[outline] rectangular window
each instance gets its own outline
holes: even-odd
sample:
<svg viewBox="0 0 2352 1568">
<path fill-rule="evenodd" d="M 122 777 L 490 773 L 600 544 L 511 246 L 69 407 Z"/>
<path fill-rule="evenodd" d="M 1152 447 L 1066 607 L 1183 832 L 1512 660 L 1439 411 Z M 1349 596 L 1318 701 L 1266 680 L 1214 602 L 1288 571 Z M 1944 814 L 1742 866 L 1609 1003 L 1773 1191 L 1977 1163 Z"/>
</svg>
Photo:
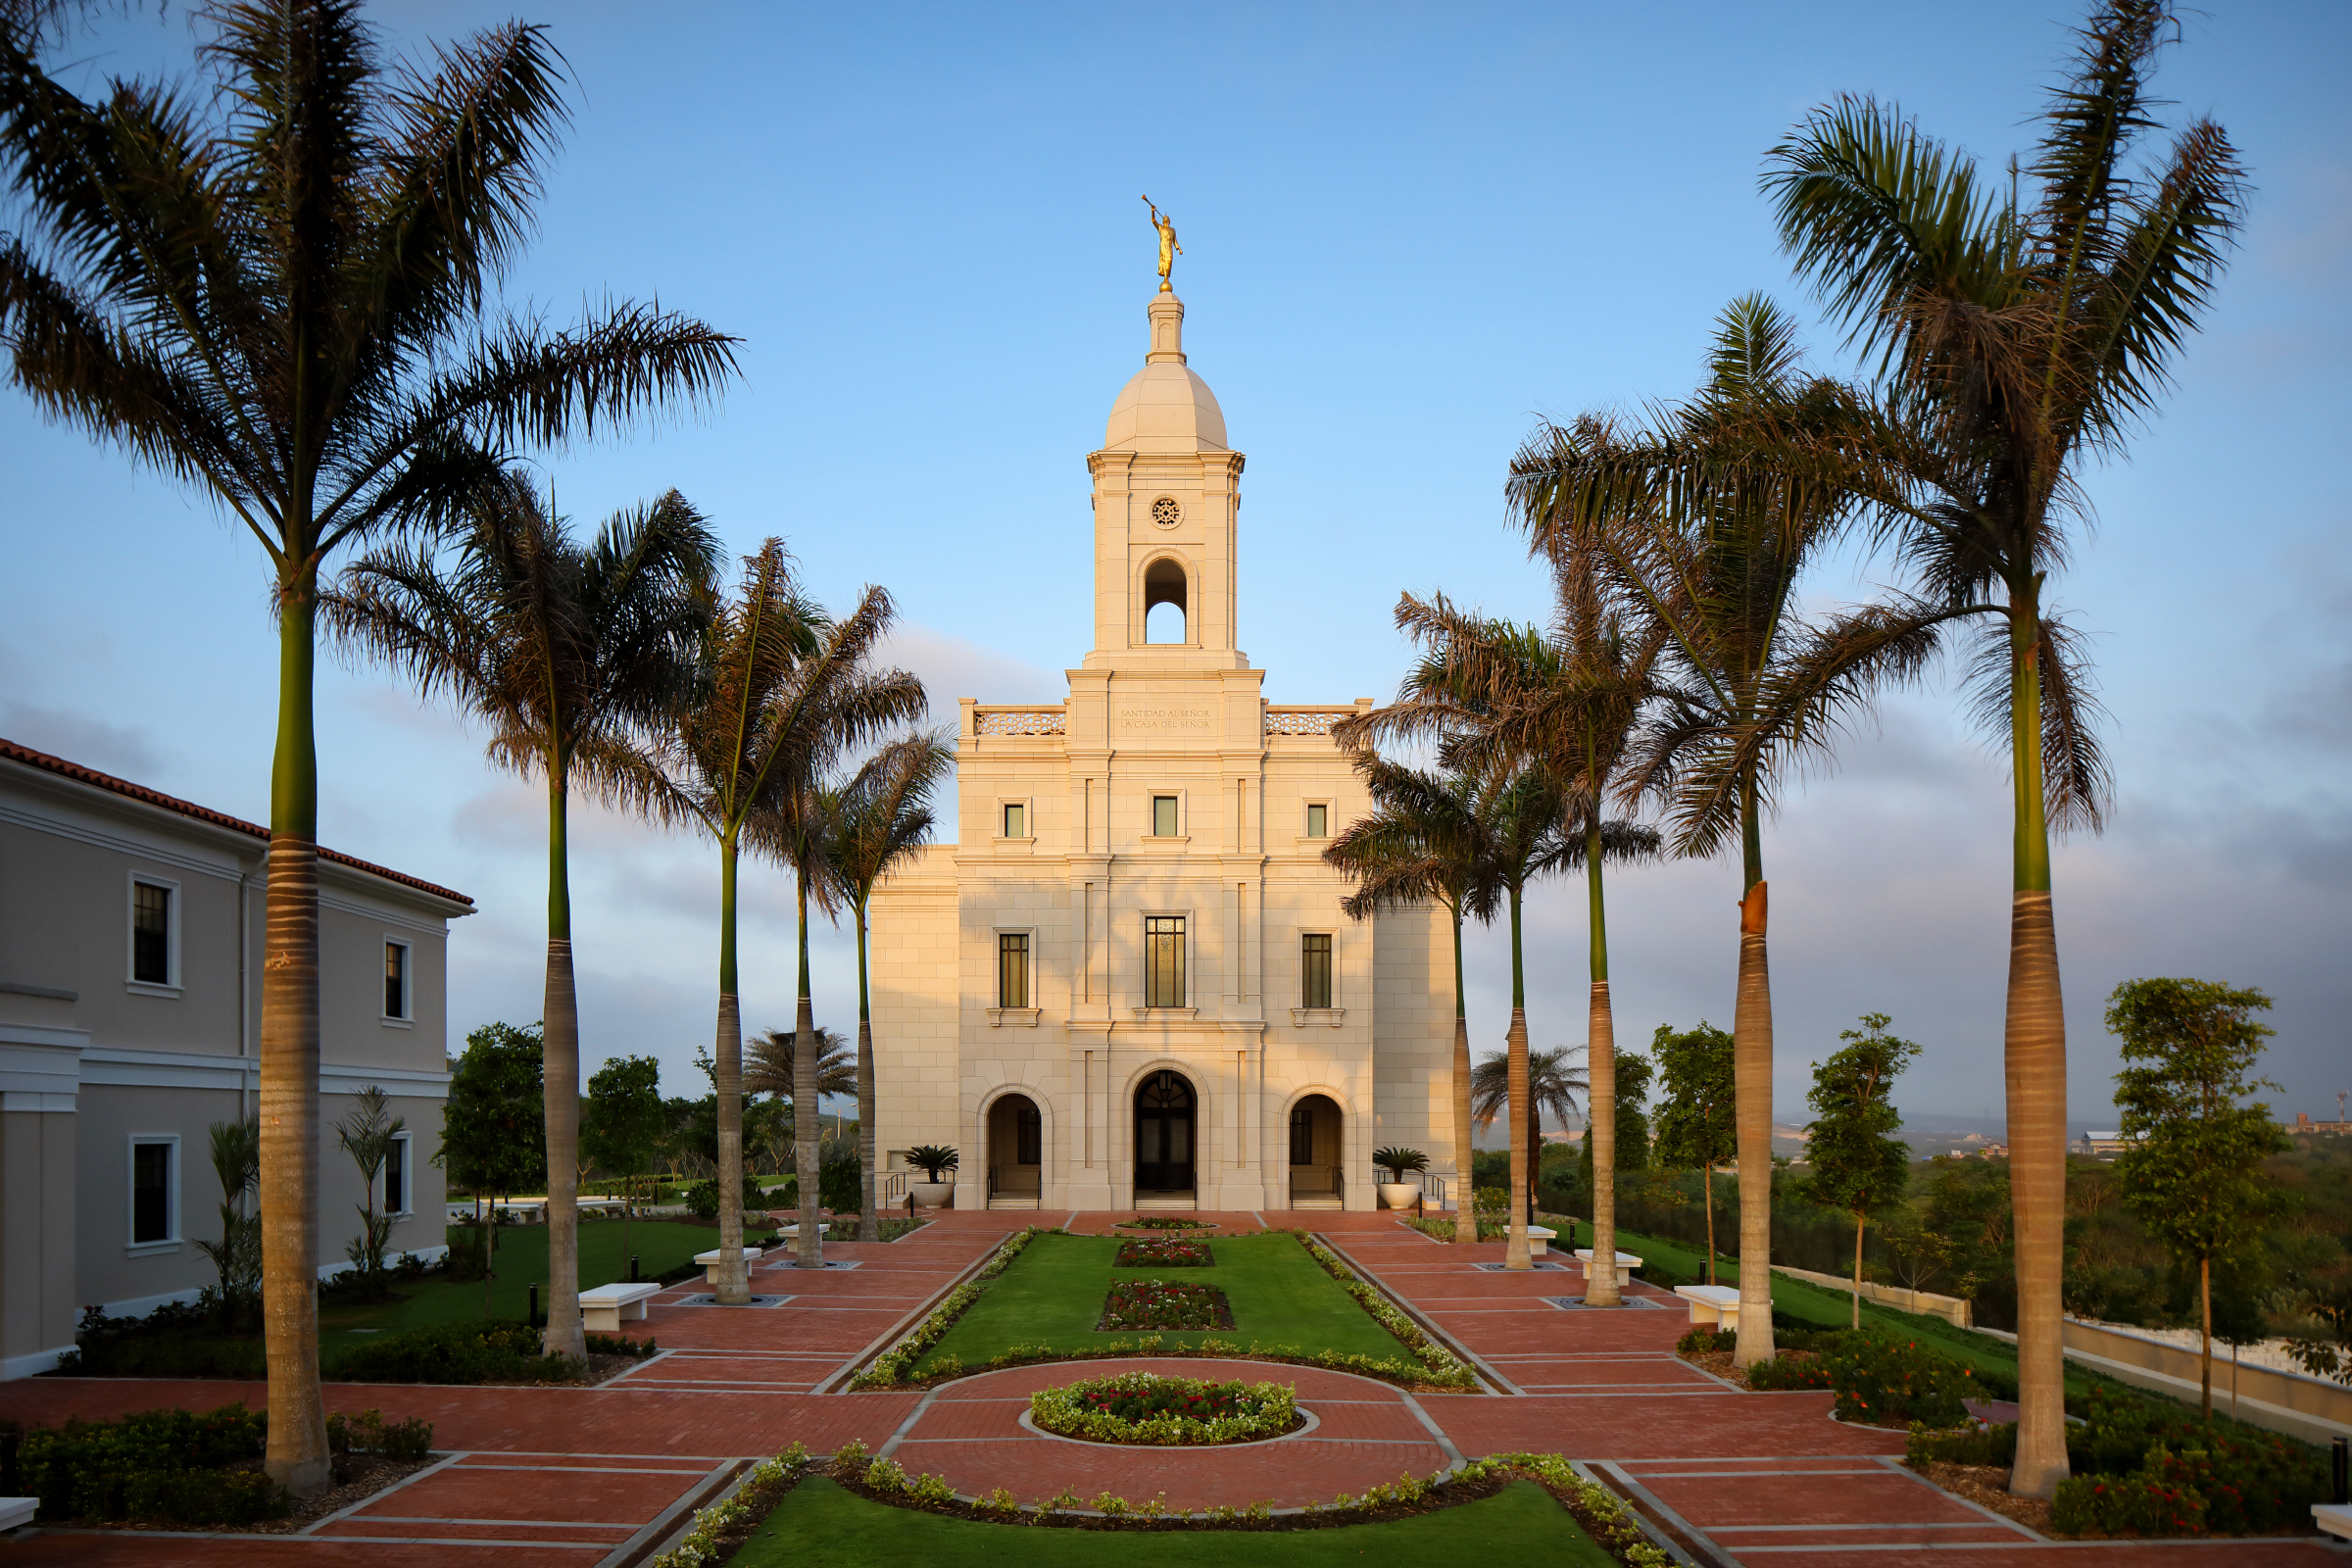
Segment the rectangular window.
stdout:
<svg viewBox="0 0 2352 1568">
<path fill-rule="evenodd" d="M 1321 838 L 1329 836 L 1329 807 L 1322 803 L 1314 803 L 1306 806 L 1306 823 L 1305 836 L 1311 838 Z"/>
<path fill-rule="evenodd" d="M 1029 933 L 999 933 L 999 1006 L 1005 1008 L 1027 1008 L 1030 1004 Z"/>
<path fill-rule="evenodd" d="M 394 1140 L 385 1164 L 383 1175 L 382 1212 L 389 1214 L 403 1214 L 410 1211 L 410 1179 L 409 1160 L 411 1146 L 410 1138 L 404 1134 Z"/>
<path fill-rule="evenodd" d="M 1301 1006 L 1309 1008 L 1329 1008 L 1333 1006 L 1332 968 L 1334 936 L 1327 934 L 1303 934 L 1301 940 Z"/>
<path fill-rule="evenodd" d="M 1179 798 L 1173 795 L 1152 797 L 1152 835 L 1159 837 L 1174 837 L 1179 835 Z"/>
<path fill-rule="evenodd" d="M 384 946 L 384 990 L 383 1016 L 393 1019 L 408 1019 L 410 1015 L 410 991 L 409 987 L 410 948 L 406 943 L 387 941 Z"/>
<path fill-rule="evenodd" d="M 1003 836 L 1009 839 L 1027 838 L 1025 803 L 1007 803 L 1003 809 Z"/>
<path fill-rule="evenodd" d="M 1185 922 L 1183 916 L 1147 916 L 1146 945 L 1146 1005 L 1150 1007 L 1181 1007 L 1185 1005 Z"/>
<path fill-rule="evenodd" d="M 174 1241 L 172 1218 L 172 1169 L 175 1145 L 167 1141 L 134 1142 L 131 1151 L 131 1242 L 133 1246 Z"/>
<path fill-rule="evenodd" d="M 171 957 L 171 905 L 172 889 L 145 882 L 133 883 L 132 937 L 132 979 L 143 984 L 172 985 Z"/>
<path fill-rule="evenodd" d="M 1292 1110 L 1289 1124 L 1290 1163 L 1295 1166 L 1304 1166 L 1313 1164 L 1312 1115 L 1307 1107 L 1300 1105 Z"/>
</svg>

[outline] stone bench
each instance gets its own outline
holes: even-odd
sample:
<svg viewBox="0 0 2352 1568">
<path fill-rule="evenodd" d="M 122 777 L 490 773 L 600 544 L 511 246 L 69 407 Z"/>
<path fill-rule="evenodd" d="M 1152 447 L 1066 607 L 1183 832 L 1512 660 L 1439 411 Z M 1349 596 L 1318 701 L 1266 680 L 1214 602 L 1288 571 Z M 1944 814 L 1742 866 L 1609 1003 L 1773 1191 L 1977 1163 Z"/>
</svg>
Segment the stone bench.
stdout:
<svg viewBox="0 0 2352 1568">
<path fill-rule="evenodd" d="M 2315 1525 L 2322 1533 L 2352 1542 L 2352 1505 L 2333 1503 L 2315 1503 L 2310 1505 Z"/>
<path fill-rule="evenodd" d="M 1544 1256 L 1547 1252 L 1549 1243 L 1557 1238 L 1557 1231 L 1549 1228 L 1531 1224 L 1527 1229 L 1530 1256 Z"/>
<path fill-rule="evenodd" d="M 1737 1327 L 1740 1296 L 1737 1288 L 1719 1285 L 1677 1286 L 1674 1293 L 1690 1301 L 1690 1321 L 1694 1325 L 1722 1328 L 1728 1324 Z"/>
<path fill-rule="evenodd" d="M 1632 1270 L 1642 1266 L 1642 1260 L 1640 1256 L 1618 1251 L 1614 1253 L 1617 1278 L 1616 1282 L 1621 1289 L 1630 1286 Z M 1577 1249 L 1574 1254 L 1585 1263 L 1588 1283 L 1592 1277 L 1595 1254 L 1592 1249 Z"/>
<path fill-rule="evenodd" d="M 705 1266 L 707 1282 L 714 1286 L 718 1284 L 718 1268 L 724 1250 L 712 1250 L 695 1254 L 694 1261 L 698 1264 Z M 752 1261 L 762 1255 L 763 1249 L 746 1246 L 741 1251 L 748 1271 Z"/>
<path fill-rule="evenodd" d="M 647 1303 L 664 1288 L 655 1282 L 606 1284 L 580 1293 L 578 1298 L 584 1329 L 589 1332 L 620 1334 L 623 1321 L 643 1321 L 647 1315 Z"/>
</svg>

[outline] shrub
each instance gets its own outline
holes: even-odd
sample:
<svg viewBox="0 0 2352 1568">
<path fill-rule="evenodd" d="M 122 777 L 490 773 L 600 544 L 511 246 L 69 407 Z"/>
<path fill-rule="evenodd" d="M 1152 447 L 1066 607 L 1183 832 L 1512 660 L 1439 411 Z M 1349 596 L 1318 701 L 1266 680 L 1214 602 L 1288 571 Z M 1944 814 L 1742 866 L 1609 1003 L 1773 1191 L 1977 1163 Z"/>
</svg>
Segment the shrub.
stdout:
<svg viewBox="0 0 2352 1568">
<path fill-rule="evenodd" d="M 1818 1352 L 1837 1396 L 1837 1418 L 1881 1426 L 1903 1426 L 1915 1421 L 1933 1428 L 1954 1428 L 1969 1419 L 1963 1401 L 1979 1394 L 1970 1368 L 1917 1341 L 1898 1342 L 1869 1334 L 1846 1334 L 1840 1342 Z"/>
<path fill-rule="evenodd" d="M 684 1200 L 688 1211 L 699 1219 L 710 1220 L 716 1218 L 720 1207 L 718 1187 L 715 1180 L 706 1180 L 694 1184 L 686 1190 Z M 759 1179 L 747 1173 L 743 1179 L 742 1205 L 745 1210 L 763 1210 L 771 1206 Z"/>
<path fill-rule="evenodd" d="M 118 1376 L 259 1379 L 265 1375 L 263 1347 L 258 1340 L 214 1338 L 219 1308 L 210 1300 L 197 1303 L 166 1302 L 143 1317 L 108 1317 L 96 1306 L 87 1307 L 76 1329 L 77 1346 L 59 1358 L 59 1372 L 90 1376 Z"/>
<path fill-rule="evenodd" d="M 385 1425 L 376 1409 L 370 1408 L 351 1418 L 331 1412 L 326 1421 L 329 1451 L 378 1455 L 396 1460 L 418 1461 L 429 1455 L 433 1426 L 419 1418 Z"/>
<path fill-rule="evenodd" d="M 2008 1466 L 2014 1464 L 2018 1426 L 2011 1422 L 1988 1426 L 1974 1426 L 1936 1432 L 1914 1422 L 1906 1443 L 1905 1463 L 1920 1469 L 1936 1462 L 1981 1466 Z"/>
<path fill-rule="evenodd" d="M 2203 1495 L 2150 1476 L 2114 1477 L 2093 1475 L 2063 1480 L 2052 1501 L 2052 1527 L 2061 1534 L 2136 1535 L 2156 1537 L 2193 1536 L 2207 1533 Z"/>
<path fill-rule="evenodd" d="M 2143 1398 L 2095 1385 L 2082 1406 L 2082 1424 L 2069 1424 L 2069 1454 L 2075 1476 L 2061 1487 L 2059 1497 L 2067 1510 L 2059 1529 L 2103 1533 L 2151 1532 L 2150 1519 L 2159 1521 L 2164 1534 L 2246 1534 L 2301 1525 L 2309 1518 L 2309 1505 L 2327 1496 L 2328 1475 L 2317 1448 L 2217 1417 L 2209 1429 L 2197 1412 L 2167 1401 Z"/>
<path fill-rule="evenodd" d="M 203 1414 L 174 1409 L 133 1413 L 117 1422 L 86 1423 L 71 1418 L 61 1429 L 35 1428 L 23 1433 L 19 1454 L 20 1480 L 49 1518 L 204 1525 L 242 1525 L 285 1515 L 291 1498 L 259 1471 L 233 1468 L 259 1458 L 266 1448 L 266 1415 L 236 1403 Z"/>
<path fill-rule="evenodd" d="M 639 1342 L 623 1337 L 591 1332 L 584 1335 L 586 1351 L 591 1354 L 624 1355 L 642 1359 L 658 1352 L 658 1343 L 652 1338 Z"/>
<path fill-rule="evenodd" d="M 1247 1441 L 1280 1434 L 1297 1423 L 1295 1389 L 1271 1383 L 1211 1382 L 1145 1373 L 1128 1373 L 1033 1393 L 1031 1420 L 1043 1430 L 1099 1442 L 1163 1446 L 1209 1445 Z"/>
<path fill-rule="evenodd" d="M 1737 1334 L 1733 1331 L 1701 1326 L 1690 1330 L 1676 1343 L 1677 1354 L 1723 1352 L 1734 1351 L 1737 1347 Z"/>
<path fill-rule="evenodd" d="M 1153 1281 L 1117 1281 L 1109 1290 L 1097 1330 L 1103 1332 L 1142 1328 L 1195 1330 L 1233 1327 L 1234 1320 L 1224 1292 L 1214 1286 L 1164 1283 Z"/>
<path fill-rule="evenodd" d="M 1784 1351 L 1771 1360 L 1754 1362 L 1745 1370 L 1749 1389 L 1761 1391 L 1781 1391 L 1829 1388 L 1833 1386 L 1830 1369 L 1820 1357 L 1809 1352 Z"/>
<path fill-rule="evenodd" d="M 1115 1267 L 1170 1267 L 1187 1268 L 1214 1266 L 1213 1254 L 1205 1243 L 1169 1238 L 1148 1238 L 1123 1241 L 1114 1258 Z"/>
<path fill-rule="evenodd" d="M 541 1331 L 529 1324 L 514 1321 L 458 1322 L 430 1325 L 345 1349 L 332 1374 L 340 1380 L 404 1383 L 475 1384 L 490 1382 L 567 1382 L 580 1380 L 586 1370 L 576 1359 L 543 1354 Z"/>
</svg>

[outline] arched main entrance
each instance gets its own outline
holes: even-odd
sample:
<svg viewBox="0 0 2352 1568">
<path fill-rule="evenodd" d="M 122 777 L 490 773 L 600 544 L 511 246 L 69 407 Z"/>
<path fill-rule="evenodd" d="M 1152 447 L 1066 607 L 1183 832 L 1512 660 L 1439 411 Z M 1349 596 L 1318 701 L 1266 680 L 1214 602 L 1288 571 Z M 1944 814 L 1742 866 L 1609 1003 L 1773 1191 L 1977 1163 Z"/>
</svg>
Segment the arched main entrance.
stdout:
<svg viewBox="0 0 2352 1568">
<path fill-rule="evenodd" d="M 987 1163 L 987 1192 L 990 1208 L 1036 1208 L 1042 1193 L 1042 1116 L 1036 1102 L 1024 1094 L 1004 1094 L 990 1105 L 988 1113 Z"/>
<path fill-rule="evenodd" d="M 1327 1095 L 1309 1093 L 1295 1102 L 1290 1112 L 1288 1130 L 1290 1206 L 1294 1208 L 1339 1208 L 1344 1206 L 1344 1117 L 1338 1104 Z"/>
<path fill-rule="evenodd" d="M 1135 1093 L 1135 1191 L 1138 1203 L 1150 1199 L 1192 1200 L 1195 1188 L 1196 1121 L 1197 1101 L 1191 1085 L 1182 1075 L 1164 1068 L 1146 1077 Z"/>
</svg>

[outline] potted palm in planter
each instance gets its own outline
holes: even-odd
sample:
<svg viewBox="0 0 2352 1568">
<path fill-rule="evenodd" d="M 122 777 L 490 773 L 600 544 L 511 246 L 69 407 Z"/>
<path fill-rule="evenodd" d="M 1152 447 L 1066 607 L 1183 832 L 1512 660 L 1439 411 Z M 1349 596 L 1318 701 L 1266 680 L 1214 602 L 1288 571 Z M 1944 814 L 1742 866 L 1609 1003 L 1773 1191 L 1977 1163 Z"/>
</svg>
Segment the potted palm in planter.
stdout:
<svg viewBox="0 0 2352 1568">
<path fill-rule="evenodd" d="M 1426 1171 L 1428 1162 L 1426 1155 L 1418 1150 L 1391 1147 L 1374 1151 L 1373 1163 L 1389 1175 L 1390 1181 L 1378 1185 L 1379 1200 L 1383 1206 L 1394 1209 L 1417 1208 L 1420 1200 L 1420 1187 L 1405 1180 L 1407 1173 Z"/>
<path fill-rule="evenodd" d="M 944 1146 L 918 1146 L 907 1151 L 906 1157 L 908 1163 L 924 1170 L 926 1181 L 909 1184 L 909 1195 L 916 1207 L 940 1208 L 948 1206 L 953 1195 L 954 1183 L 943 1178 L 959 1167 L 959 1155 L 955 1148 Z"/>
</svg>

